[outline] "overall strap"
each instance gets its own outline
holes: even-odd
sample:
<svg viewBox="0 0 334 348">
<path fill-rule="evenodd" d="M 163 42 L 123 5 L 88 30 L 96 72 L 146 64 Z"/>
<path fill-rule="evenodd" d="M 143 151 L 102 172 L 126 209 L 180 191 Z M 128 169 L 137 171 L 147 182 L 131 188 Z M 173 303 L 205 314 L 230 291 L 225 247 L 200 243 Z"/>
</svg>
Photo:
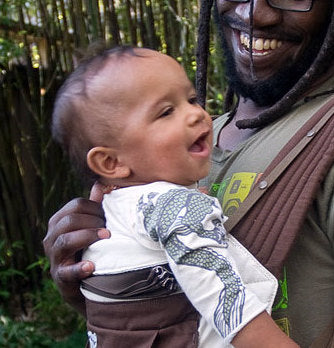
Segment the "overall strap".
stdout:
<svg viewBox="0 0 334 348">
<path fill-rule="evenodd" d="M 334 116 L 334 98 L 331 98 L 324 106 L 320 108 L 302 128 L 295 134 L 274 159 L 265 171 L 256 185 L 234 215 L 227 220 L 225 227 L 267 268 L 278 278 L 281 273 L 283 265 L 304 221 L 307 211 L 328 171 L 334 163 Z"/>
</svg>

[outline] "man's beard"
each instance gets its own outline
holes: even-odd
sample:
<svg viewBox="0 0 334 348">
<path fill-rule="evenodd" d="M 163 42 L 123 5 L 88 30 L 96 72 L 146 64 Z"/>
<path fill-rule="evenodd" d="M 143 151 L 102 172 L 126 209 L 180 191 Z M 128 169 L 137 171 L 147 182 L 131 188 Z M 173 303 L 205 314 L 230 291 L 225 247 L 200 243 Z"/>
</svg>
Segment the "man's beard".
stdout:
<svg viewBox="0 0 334 348">
<path fill-rule="evenodd" d="M 236 64 L 231 51 L 223 35 L 220 35 L 225 58 L 226 70 L 226 75 L 230 85 L 237 94 L 252 100 L 259 106 L 270 106 L 274 104 L 282 98 L 298 81 L 305 73 L 313 62 L 320 50 L 326 31 L 314 36 L 308 45 L 308 49 L 304 53 L 299 59 L 291 64 L 281 68 L 272 76 L 265 80 L 259 81 L 247 82 L 243 81 L 236 68 Z M 254 74 L 256 78 L 256 69 L 254 69 Z"/>
</svg>

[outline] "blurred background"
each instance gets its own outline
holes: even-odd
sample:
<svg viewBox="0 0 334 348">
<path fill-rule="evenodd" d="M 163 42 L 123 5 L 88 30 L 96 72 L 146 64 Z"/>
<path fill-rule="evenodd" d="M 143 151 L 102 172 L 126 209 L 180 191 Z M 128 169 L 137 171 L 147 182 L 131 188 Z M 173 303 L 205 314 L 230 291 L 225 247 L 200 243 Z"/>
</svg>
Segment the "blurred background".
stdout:
<svg viewBox="0 0 334 348">
<path fill-rule="evenodd" d="M 193 82 L 196 69 L 195 54 L 200 0 L 195 0 L 0 0 L 0 7 L 0 317 L 0 347 L 83 347 L 85 343 L 85 325 L 83 319 L 63 302 L 49 274 L 49 264 L 43 253 L 42 241 L 46 233 L 48 220 L 52 214 L 73 197 L 87 196 L 87 192 L 76 178 L 57 145 L 53 143 L 50 134 L 50 122 L 52 107 L 56 92 L 66 76 L 73 70 L 77 61 L 88 46 L 96 41 L 103 42 L 109 47 L 121 44 L 129 44 L 156 49 L 177 59 L 184 67 Z M 212 27 L 209 64 L 207 109 L 213 115 L 222 113 L 222 96 L 225 87 L 224 72 L 214 29 Z"/>
</svg>

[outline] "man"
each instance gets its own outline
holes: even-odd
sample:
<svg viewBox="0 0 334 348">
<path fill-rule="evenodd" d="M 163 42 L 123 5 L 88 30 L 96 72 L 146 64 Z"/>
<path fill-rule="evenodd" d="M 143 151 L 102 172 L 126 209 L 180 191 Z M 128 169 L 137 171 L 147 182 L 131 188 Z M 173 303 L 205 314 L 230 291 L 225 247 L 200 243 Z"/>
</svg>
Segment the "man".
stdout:
<svg viewBox="0 0 334 348">
<path fill-rule="evenodd" d="M 251 189 L 259 185 L 266 190 L 268 165 L 278 163 L 277 156 L 280 152 L 326 103 L 331 100 L 334 89 L 334 20 L 332 0 L 254 0 L 248 1 L 216 0 L 214 11 L 216 20 L 222 39 L 226 59 L 229 84 L 228 96 L 237 96 L 237 103 L 228 114 L 218 118 L 214 126 L 216 136 L 212 172 L 204 183 L 221 202 L 225 213 L 233 218 L 242 210 L 243 204 Z M 254 205 L 269 216 L 275 215 L 262 224 L 260 231 L 266 231 L 260 244 L 251 242 L 262 234 L 246 233 L 262 221 L 246 213 L 244 221 L 249 222 L 246 229 L 243 222 L 236 221 L 237 226 L 232 231 L 246 247 L 280 279 L 281 290 L 277 296 L 273 316 L 284 331 L 303 347 L 308 347 L 313 341 L 316 347 L 327 347 L 330 343 L 320 343 L 322 332 L 333 328 L 334 308 L 334 193 L 334 180 L 333 153 L 330 142 L 327 146 L 330 151 L 314 161 L 308 157 L 307 163 L 301 161 L 300 174 L 297 169 L 291 175 L 303 194 L 303 188 L 314 187 L 312 194 L 300 204 L 300 193 L 289 189 L 278 198 L 269 192 Z M 94 266 L 85 262 L 75 263 L 80 250 L 96 240 L 109 237 L 109 232 L 104 229 L 104 217 L 100 205 L 87 200 L 78 199 L 69 203 L 50 219 L 48 234 L 44 242 L 45 250 L 51 261 L 51 273 L 65 299 L 84 314 L 84 310 L 78 287 L 79 280 L 91 274 Z M 202 5 L 202 21 L 199 38 L 199 98 L 203 100 L 203 81 L 206 51 L 200 47 L 206 47 L 208 20 L 204 15 L 210 9 L 212 1 L 204 1 Z M 316 176 L 317 162 L 324 158 L 328 162 L 314 185 L 304 178 L 309 168 L 314 167 L 308 175 L 311 179 Z M 282 182 L 282 174 L 273 186 L 289 188 L 289 181 Z M 267 238 L 276 225 L 280 226 L 273 238 Z M 292 216 L 281 217 L 279 213 L 290 209 Z M 293 201 L 297 205 L 286 208 L 284 203 Z M 282 258 L 271 259 L 272 255 L 284 254 Z M 307 207 L 304 214 L 300 214 L 303 204 Z M 270 200 L 279 206 L 272 205 L 268 208 Z M 294 224 L 299 227 L 290 232 Z M 321 153 L 321 147 L 313 153 Z"/>
</svg>

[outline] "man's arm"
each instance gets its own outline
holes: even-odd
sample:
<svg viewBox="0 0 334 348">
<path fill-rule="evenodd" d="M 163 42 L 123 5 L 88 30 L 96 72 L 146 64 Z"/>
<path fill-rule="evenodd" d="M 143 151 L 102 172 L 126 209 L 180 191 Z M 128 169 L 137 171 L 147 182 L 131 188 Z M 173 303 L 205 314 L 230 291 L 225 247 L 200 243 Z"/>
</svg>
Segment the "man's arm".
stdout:
<svg viewBox="0 0 334 348">
<path fill-rule="evenodd" d="M 64 300 L 85 316 L 85 310 L 84 299 L 79 289 L 80 281 L 90 275 L 94 270 L 94 264 L 87 261 L 81 261 L 81 252 L 91 244 L 101 239 L 108 238 L 110 235 L 109 231 L 105 229 L 105 224 L 104 213 L 101 205 L 102 195 L 96 187 L 92 191 L 91 198 L 99 202 L 81 198 L 74 199 L 68 203 L 51 217 L 49 221 L 48 231 L 43 243 L 46 256 L 49 258 L 51 267 L 51 275 L 57 286 Z"/>
<path fill-rule="evenodd" d="M 234 338 L 231 343 L 236 348 L 298 348 L 299 346 L 288 337 L 283 332 L 275 323 L 266 311 L 261 313 L 251 321 L 242 329 L 238 333 Z"/>
</svg>

